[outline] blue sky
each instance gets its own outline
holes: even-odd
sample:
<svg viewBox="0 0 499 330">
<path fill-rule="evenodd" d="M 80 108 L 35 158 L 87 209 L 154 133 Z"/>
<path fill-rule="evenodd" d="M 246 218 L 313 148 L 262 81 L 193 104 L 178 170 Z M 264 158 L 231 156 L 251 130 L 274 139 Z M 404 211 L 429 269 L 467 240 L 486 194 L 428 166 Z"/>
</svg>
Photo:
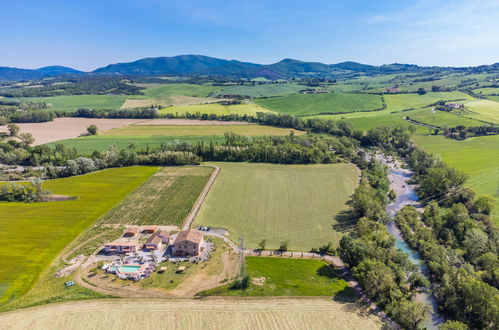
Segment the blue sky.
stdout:
<svg viewBox="0 0 499 330">
<path fill-rule="evenodd" d="M 429 65 L 469 66 L 499 62 L 499 0 L 415 0 L 411 1 L 339 0 L 100 0 L 72 1 L 0 0 L 0 46 L 0 66 L 32 68 L 56 64 L 69 66 L 82 70 L 91 70 L 111 63 L 131 61 L 145 57 L 168 56 L 183 54 L 196 54 L 261 63 L 272 63 L 286 58 L 333 63 L 349 60 L 376 65 L 395 62 Z"/>
</svg>

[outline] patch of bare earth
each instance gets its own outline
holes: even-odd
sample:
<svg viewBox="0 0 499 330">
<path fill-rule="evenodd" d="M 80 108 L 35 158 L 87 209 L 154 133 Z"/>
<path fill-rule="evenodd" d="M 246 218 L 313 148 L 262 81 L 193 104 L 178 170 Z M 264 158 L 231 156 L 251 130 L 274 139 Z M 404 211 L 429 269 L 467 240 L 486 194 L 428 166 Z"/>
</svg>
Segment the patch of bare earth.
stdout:
<svg viewBox="0 0 499 330">
<path fill-rule="evenodd" d="M 76 137 L 86 133 L 87 126 L 96 125 L 101 130 L 105 130 L 122 127 L 141 121 L 140 119 L 110 119 L 88 118 L 57 118 L 50 122 L 36 123 L 21 123 L 17 124 L 20 128 L 22 132 L 27 132 L 32 134 L 35 139 L 34 145 L 38 145 Z M 7 126 L 0 126 L 0 132 L 7 132 Z"/>
<path fill-rule="evenodd" d="M 379 318 L 367 312 L 364 307 L 354 303 L 337 302 L 327 299 L 298 299 L 294 298 L 274 299 L 231 299 L 225 298 L 200 300 L 184 299 L 162 300 L 116 299 L 83 301 L 54 304 L 31 308 L 0 314 L 0 323 L 4 329 L 72 329 L 76 330 L 99 329 L 190 329 L 357 329 L 384 329 L 389 328 Z"/>
<path fill-rule="evenodd" d="M 141 126 L 144 125 L 161 125 L 184 126 L 193 126 L 200 125 L 204 126 L 209 125 L 255 125 L 252 123 L 236 121 L 227 121 L 205 120 L 178 119 L 154 119 L 152 120 L 147 120 L 139 122 L 133 125 Z"/>
</svg>

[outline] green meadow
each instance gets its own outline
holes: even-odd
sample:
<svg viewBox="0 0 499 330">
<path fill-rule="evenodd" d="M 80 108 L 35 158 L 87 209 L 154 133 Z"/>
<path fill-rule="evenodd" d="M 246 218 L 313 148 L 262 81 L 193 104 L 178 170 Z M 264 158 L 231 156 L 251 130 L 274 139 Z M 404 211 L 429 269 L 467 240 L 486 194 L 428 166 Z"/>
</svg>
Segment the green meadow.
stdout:
<svg viewBox="0 0 499 330">
<path fill-rule="evenodd" d="M 459 141 L 445 138 L 441 136 L 414 136 L 416 143 L 427 151 L 440 156 L 449 165 L 463 172 L 468 176 L 467 185 L 480 194 L 487 195 L 495 198 L 495 211 L 493 217 L 495 224 L 499 226 L 499 136 L 478 137 L 472 138 L 463 141 Z"/>
<path fill-rule="evenodd" d="M 152 98 L 166 98 L 175 95 L 180 95 L 196 97 L 207 97 L 214 93 L 218 92 L 221 88 L 220 86 L 216 86 L 197 84 L 177 83 L 172 84 L 152 84 L 141 92 L 146 96 Z"/>
<path fill-rule="evenodd" d="M 261 106 L 270 110 L 283 113 L 287 113 L 295 115 L 311 115 L 325 113 L 333 113 L 350 112 L 374 110 L 383 107 L 380 95 L 366 94 L 301 94 L 265 99 L 258 99 L 254 101 Z"/>
<path fill-rule="evenodd" d="M 347 202 L 359 182 L 359 173 L 356 167 L 351 164 L 344 163 L 328 165 L 285 165 L 223 162 L 225 163 L 206 163 L 219 166 L 221 171 L 195 220 L 195 225 L 218 227 L 228 229 L 231 239 L 236 240 L 243 235 L 245 243 L 249 248 L 256 248 L 261 239 L 267 239 L 267 248 L 273 249 L 278 248 L 281 242 L 288 241 L 290 250 L 304 251 L 331 242 L 336 246 L 346 230 L 341 219 L 337 215 L 348 208 Z"/>
<path fill-rule="evenodd" d="M 256 116 L 257 112 L 270 112 L 269 110 L 262 107 L 256 104 L 252 103 L 248 103 L 236 105 L 224 105 L 217 103 L 213 103 L 211 104 L 192 105 L 182 106 L 173 106 L 160 109 L 160 114 L 165 115 L 170 114 L 175 116 L 179 115 L 180 116 L 186 115 L 187 113 L 194 114 L 198 113 L 203 114 L 228 115 L 232 114 Z"/>
<path fill-rule="evenodd" d="M 468 114 L 467 116 L 477 119 L 486 121 L 495 124 L 499 124 L 499 102 L 491 100 L 479 100 L 465 103 L 465 107 L 471 111 L 472 111 L 472 114 Z"/>
<path fill-rule="evenodd" d="M 126 96 L 120 95 L 67 95 L 63 96 L 46 97 L 24 98 L 23 100 L 34 102 L 46 102 L 49 106 L 48 110 L 59 111 L 74 111 L 79 108 L 100 109 L 119 109 L 126 99 Z"/>
<path fill-rule="evenodd" d="M 388 94 L 384 95 L 385 100 L 387 107 L 389 111 L 398 111 L 408 109 L 414 109 L 426 107 L 435 102 L 442 100 L 446 101 L 465 100 L 474 100 L 471 96 L 461 92 L 429 92 L 422 95 L 416 93 L 400 94 Z"/>
<path fill-rule="evenodd" d="M 306 88 L 305 86 L 291 83 L 284 84 L 269 84 L 249 86 L 247 85 L 241 85 L 225 86 L 216 94 L 221 95 L 240 95 L 254 97 L 261 97 L 282 95 L 291 94 L 297 93 L 297 92 Z"/>
<path fill-rule="evenodd" d="M 481 126 L 485 124 L 480 121 L 451 113 L 443 111 L 433 110 L 430 108 L 417 109 L 419 110 L 407 111 L 400 114 L 406 116 L 411 119 L 427 124 L 437 126 L 442 128 L 447 127 L 455 127 L 461 125 L 469 127 Z"/>
<path fill-rule="evenodd" d="M 200 295 L 240 296 L 338 296 L 350 298 L 356 297 L 353 291 L 348 285 L 327 263 L 319 260 L 291 259 L 272 257 L 246 257 L 246 270 L 247 274 L 250 278 L 250 284 L 245 290 L 237 289 L 231 289 L 230 284 L 226 286 L 206 291 Z M 252 282 L 252 279 L 264 281 L 257 284 Z"/>
<path fill-rule="evenodd" d="M 43 188 L 55 194 L 77 196 L 76 200 L 36 203 L 0 203 L 0 243 L 2 247 L 0 254 L 2 265 L 0 269 L 0 304 L 16 299 L 29 290 L 42 271 L 46 269 L 63 248 L 67 245 L 79 234 L 133 190 L 144 182 L 157 171 L 158 167 L 132 167 L 110 169 L 74 177 L 45 181 Z"/>
</svg>

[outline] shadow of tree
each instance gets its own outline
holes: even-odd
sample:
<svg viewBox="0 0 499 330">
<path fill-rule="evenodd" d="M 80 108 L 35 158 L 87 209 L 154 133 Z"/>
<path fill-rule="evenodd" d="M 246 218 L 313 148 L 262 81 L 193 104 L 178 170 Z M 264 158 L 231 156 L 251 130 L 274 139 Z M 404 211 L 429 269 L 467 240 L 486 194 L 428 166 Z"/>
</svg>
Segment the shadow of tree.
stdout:
<svg viewBox="0 0 499 330">
<path fill-rule="evenodd" d="M 335 231 L 340 232 L 346 232 L 352 230 L 355 226 L 357 221 L 350 210 L 346 210 L 338 213 L 335 217 L 335 219 L 336 223 L 332 225 L 332 227 Z"/>
</svg>

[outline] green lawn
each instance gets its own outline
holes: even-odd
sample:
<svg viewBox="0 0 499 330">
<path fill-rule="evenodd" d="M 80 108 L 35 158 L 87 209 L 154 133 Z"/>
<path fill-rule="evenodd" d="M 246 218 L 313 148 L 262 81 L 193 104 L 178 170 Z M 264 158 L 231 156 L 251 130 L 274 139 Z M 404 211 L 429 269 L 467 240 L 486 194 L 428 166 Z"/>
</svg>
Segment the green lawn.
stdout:
<svg viewBox="0 0 499 330">
<path fill-rule="evenodd" d="M 264 99 L 255 100 L 256 103 L 270 110 L 283 113 L 287 113 L 295 115 L 309 115 L 325 113 L 353 112 L 365 110 L 373 110 L 382 107 L 381 99 L 379 95 L 363 94 L 302 94 Z"/>
<path fill-rule="evenodd" d="M 94 151 L 106 151 L 110 146 L 115 145 L 118 150 L 129 148 L 132 143 L 135 147 L 135 150 L 139 151 L 142 150 L 159 148 L 163 144 L 182 142 L 196 144 L 201 141 L 207 143 L 211 142 L 219 144 L 223 144 L 226 139 L 222 136 L 202 136 L 196 135 L 190 136 L 186 135 L 178 136 L 152 135 L 145 135 L 123 136 L 117 135 L 113 136 L 107 135 L 99 135 L 95 136 L 88 136 L 69 139 L 59 141 L 48 144 L 48 145 L 53 146 L 56 144 L 62 144 L 73 149 L 74 146 L 79 153 L 89 155 Z"/>
<path fill-rule="evenodd" d="M 472 114 L 468 114 L 467 116 L 481 120 L 482 120 L 496 124 L 499 124 L 499 102 L 491 100 L 478 100 L 474 101 L 465 103 L 465 107 L 473 112 Z"/>
<path fill-rule="evenodd" d="M 2 265 L 0 269 L 0 304 L 19 297 L 28 290 L 44 269 L 49 265 L 59 252 L 81 232 L 157 171 L 158 167 L 132 167 L 111 169 L 75 177 L 51 180 L 44 183 L 44 189 L 57 194 L 77 196 L 77 200 L 57 202 L 33 203 L 0 203 L 0 243 L 2 247 L 0 254 Z"/>
<path fill-rule="evenodd" d="M 246 257 L 246 271 L 250 278 L 250 286 L 245 290 L 235 289 L 231 289 L 229 285 L 203 292 L 202 295 L 239 296 L 338 296 L 353 298 L 355 295 L 352 289 L 348 287 L 347 282 L 341 278 L 329 265 L 322 261 L 318 260 L 293 259 L 266 257 Z M 260 285 L 252 283 L 252 279 L 257 279 L 260 278 L 265 278 L 264 284 Z"/>
<path fill-rule="evenodd" d="M 220 86 L 202 85 L 182 83 L 176 83 L 174 84 L 159 84 L 148 87 L 142 91 L 145 96 L 152 98 L 164 98 L 175 95 L 180 95 L 198 97 L 207 97 L 211 94 L 217 92 L 222 88 Z"/>
<path fill-rule="evenodd" d="M 195 225 L 202 225 L 226 228 L 234 241 L 243 236 L 246 245 L 251 248 L 257 248 L 259 240 L 266 239 L 268 248 L 278 248 L 281 242 L 289 241 L 289 250 L 307 250 L 329 242 L 337 245 L 343 234 L 344 227 L 336 219 L 337 213 L 349 209 L 346 204 L 358 183 L 359 172 L 353 165 L 344 163 L 331 165 L 284 165 L 241 163 L 207 163 L 219 166 L 221 171 L 195 220 Z"/>
<path fill-rule="evenodd" d="M 142 185 L 136 189 L 104 215 L 97 223 L 102 224 L 143 225 L 175 225 L 180 227 L 192 208 L 194 204 L 209 178 L 213 170 L 211 167 L 189 166 L 183 167 L 164 167 Z"/>
<path fill-rule="evenodd" d="M 478 193 L 494 197 L 496 201 L 495 211 L 493 217 L 495 224 L 499 225 L 499 142 L 499 136 L 478 137 L 460 141 L 445 138 L 441 136 L 414 136 L 415 142 L 427 151 L 441 156 L 447 164 L 463 172 L 468 175 L 468 179 L 467 184 Z"/>
<path fill-rule="evenodd" d="M 59 111 L 74 111 L 79 108 L 100 109 L 119 109 L 126 99 L 126 96 L 120 95 L 71 95 L 67 96 L 44 97 L 32 98 L 25 98 L 20 100 L 36 102 L 46 102 L 49 106 L 48 110 Z"/>
<path fill-rule="evenodd" d="M 224 115 L 237 114 L 242 116 L 245 115 L 255 116 L 259 112 L 272 112 L 254 103 L 248 103 L 236 105 L 224 105 L 216 103 L 211 104 L 192 105 L 182 106 L 173 106 L 160 109 L 160 114 L 164 115 L 169 114 L 183 116 L 188 113 L 193 114 L 199 113 L 200 114 L 215 114 L 219 116 Z"/>
<path fill-rule="evenodd" d="M 415 93 L 401 94 L 388 94 L 384 96 L 389 111 L 398 111 L 406 109 L 414 108 L 415 109 L 425 107 L 440 100 L 450 101 L 453 100 L 474 100 L 471 96 L 461 92 L 428 92 L 427 94 L 421 95 Z"/>
</svg>

